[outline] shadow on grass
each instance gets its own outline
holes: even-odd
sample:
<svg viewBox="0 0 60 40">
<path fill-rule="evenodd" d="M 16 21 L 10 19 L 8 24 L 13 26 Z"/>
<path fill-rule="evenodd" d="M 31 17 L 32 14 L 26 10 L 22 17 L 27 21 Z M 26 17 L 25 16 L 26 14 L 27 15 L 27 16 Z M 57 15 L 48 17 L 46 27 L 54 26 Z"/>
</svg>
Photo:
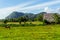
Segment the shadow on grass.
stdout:
<svg viewBox="0 0 60 40">
<path fill-rule="evenodd" d="M 42 24 L 37 24 L 39 25 L 35 24 L 7 24 L 8 26 L 15 27 L 26 27 L 27 26 L 31 27 L 34 26 L 32 27 L 37 26 L 45 26 Z M 0 27 L 4 27 L 6 25 L 4 24 L 0 24 Z"/>
<path fill-rule="evenodd" d="M 47 26 L 44 24 L 31 24 L 25 23 L 27 24 L 7 24 L 8 26 L 15 27 L 30 27 L 41 26 Z M 5 27 L 7 25 L 4 24 L 0 24 L 0 27 Z M 58 25 L 56 24 L 47 24 L 50 25 Z"/>
</svg>

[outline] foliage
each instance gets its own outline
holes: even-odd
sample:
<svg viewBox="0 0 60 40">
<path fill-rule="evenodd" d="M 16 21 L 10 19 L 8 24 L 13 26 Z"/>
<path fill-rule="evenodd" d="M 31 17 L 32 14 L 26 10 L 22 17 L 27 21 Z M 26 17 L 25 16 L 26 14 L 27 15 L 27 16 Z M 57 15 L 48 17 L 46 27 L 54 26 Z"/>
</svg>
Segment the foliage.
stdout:
<svg viewBox="0 0 60 40">
<path fill-rule="evenodd" d="M 40 14 L 39 12 L 35 20 L 42 21 L 43 21 L 43 17 L 45 13 L 46 15 L 46 12 L 41 12 Z"/>
<path fill-rule="evenodd" d="M 54 13 L 55 22 L 58 23 L 58 14 L 56 13 Z"/>
<path fill-rule="evenodd" d="M 43 24 L 51 24 L 49 21 L 45 20 L 44 19 Z"/>
<path fill-rule="evenodd" d="M 55 12 L 54 17 L 56 21 L 54 22 L 59 23 L 60 23 L 60 18 L 58 13 L 56 13 Z"/>
<path fill-rule="evenodd" d="M 7 24 L 8 20 L 4 20 L 4 24 Z"/>
<path fill-rule="evenodd" d="M 19 26 L 15 27 L 11 27 L 11 29 L 10 30 L 0 26 L 0 40 L 60 40 L 60 25 L 58 24 L 54 25 L 50 25 L 40 26 L 29 26 L 23 27 L 25 26 L 20 26 L 18 27 Z"/>
<path fill-rule="evenodd" d="M 16 18 L 10 18 L 12 19 L 7 19 L 9 23 L 10 22 L 18 22 L 18 19 Z"/>
<path fill-rule="evenodd" d="M 43 23 L 44 25 L 49 24 L 49 25 L 53 24 L 57 24 L 54 22 L 50 22 L 46 20 L 44 20 Z"/>
<path fill-rule="evenodd" d="M 43 15 L 39 15 L 38 17 L 38 21 L 43 21 Z"/>
<path fill-rule="evenodd" d="M 60 17 L 58 17 L 58 24 L 60 24 Z"/>
<path fill-rule="evenodd" d="M 21 17 L 18 19 L 20 24 L 22 23 L 20 22 L 24 22 L 24 23 L 28 21 L 29 20 L 25 17 Z"/>
</svg>

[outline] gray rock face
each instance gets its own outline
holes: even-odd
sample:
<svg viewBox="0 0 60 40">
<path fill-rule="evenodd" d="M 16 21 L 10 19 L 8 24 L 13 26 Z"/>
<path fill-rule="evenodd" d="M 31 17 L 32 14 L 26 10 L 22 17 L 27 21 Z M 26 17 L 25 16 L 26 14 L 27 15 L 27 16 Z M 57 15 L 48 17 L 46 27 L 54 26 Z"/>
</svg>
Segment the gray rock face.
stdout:
<svg viewBox="0 0 60 40">
<path fill-rule="evenodd" d="M 18 18 L 19 17 L 24 16 L 24 13 L 20 12 L 12 12 L 11 14 L 6 17 L 6 19 L 14 18 Z"/>
<path fill-rule="evenodd" d="M 46 13 L 48 14 L 44 14 L 43 19 L 44 20 L 46 20 L 50 22 L 55 22 L 54 15 L 51 13 Z"/>
</svg>

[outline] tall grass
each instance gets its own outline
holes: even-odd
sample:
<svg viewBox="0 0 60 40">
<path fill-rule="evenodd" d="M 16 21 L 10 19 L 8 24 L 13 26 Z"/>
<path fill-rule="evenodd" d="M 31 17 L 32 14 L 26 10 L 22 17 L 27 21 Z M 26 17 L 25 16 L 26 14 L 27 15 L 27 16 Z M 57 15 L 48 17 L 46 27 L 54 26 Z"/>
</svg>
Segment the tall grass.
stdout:
<svg viewBox="0 0 60 40">
<path fill-rule="evenodd" d="M 35 22 L 36 24 L 35 26 L 34 22 L 31 24 L 28 23 L 24 24 L 7 24 L 11 26 L 11 28 L 9 29 L 4 27 L 4 24 L 0 24 L 0 40 L 60 40 L 60 24 L 50 25 L 43 25 L 39 23 L 41 22 Z M 34 25 L 33 26 L 33 24 L 34 24 Z M 27 25 L 27 26 L 26 27 L 26 25 Z"/>
<path fill-rule="evenodd" d="M 22 26 L 20 27 L 11 27 L 11 29 L 3 28 L 5 27 L 0 27 L 0 40 L 60 40 L 60 35 L 59 37 L 60 33 L 60 25 L 48 25 L 44 26 L 36 26 L 32 27 L 34 26 L 29 27 L 31 26 L 27 27 L 28 26 L 24 27 Z"/>
</svg>

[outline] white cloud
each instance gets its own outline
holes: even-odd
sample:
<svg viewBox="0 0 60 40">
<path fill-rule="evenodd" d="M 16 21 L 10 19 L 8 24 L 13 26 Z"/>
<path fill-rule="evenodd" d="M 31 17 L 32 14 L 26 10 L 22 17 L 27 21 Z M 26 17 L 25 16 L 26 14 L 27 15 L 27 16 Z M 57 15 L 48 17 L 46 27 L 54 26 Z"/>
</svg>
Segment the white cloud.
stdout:
<svg viewBox="0 0 60 40">
<path fill-rule="evenodd" d="M 23 4 L 25 3 L 21 4 L 11 7 L 4 8 L 0 9 L 0 19 L 3 19 L 4 18 L 11 13 L 11 12 L 16 11 L 23 8 L 24 7 L 34 2 L 26 2 L 28 3 Z"/>
<path fill-rule="evenodd" d="M 44 12 L 51 13 L 60 13 L 60 8 L 53 9 L 48 7 L 45 7 L 44 10 Z"/>
<path fill-rule="evenodd" d="M 47 7 L 45 7 L 44 12 L 50 13 L 51 12 L 49 8 Z"/>
<path fill-rule="evenodd" d="M 30 10 L 28 11 L 33 10 L 35 10 L 43 8 L 46 6 L 54 5 L 55 4 L 60 3 L 60 1 L 50 1 L 52 2 L 48 2 L 41 4 L 34 5 L 32 6 L 26 7 L 20 10 L 24 11 L 22 10 L 28 10 L 26 11 Z"/>
<path fill-rule="evenodd" d="M 53 9 L 46 7 L 45 6 L 44 12 L 51 13 L 55 12 L 54 11 Z"/>
<path fill-rule="evenodd" d="M 33 10 L 39 10 L 43 8 L 46 7 L 45 10 L 49 10 L 48 6 L 60 3 L 60 1 L 59 0 L 58 1 L 56 0 L 56 1 L 50 1 L 50 2 L 42 3 L 42 4 L 37 4 L 38 5 L 28 6 L 28 7 L 25 7 L 26 5 L 32 4 L 33 2 L 29 2 L 24 4 L 20 4 L 12 7 L 4 8 L 3 9 L 0 9 L 0 18 L 5 18 L 6 16 L 9 15 L 10 13 L 14 11 L 29 12 L 29 11 L 33 11 Z M 47 6 L 47 7 L 46 6 Z M 50 9 L 51 10 L 51 9 Z"/>
<path fill-rule="evenodd" d="M 57 12 L 60 13 L 60 8 L 57 8 Z"/>
</svg>

